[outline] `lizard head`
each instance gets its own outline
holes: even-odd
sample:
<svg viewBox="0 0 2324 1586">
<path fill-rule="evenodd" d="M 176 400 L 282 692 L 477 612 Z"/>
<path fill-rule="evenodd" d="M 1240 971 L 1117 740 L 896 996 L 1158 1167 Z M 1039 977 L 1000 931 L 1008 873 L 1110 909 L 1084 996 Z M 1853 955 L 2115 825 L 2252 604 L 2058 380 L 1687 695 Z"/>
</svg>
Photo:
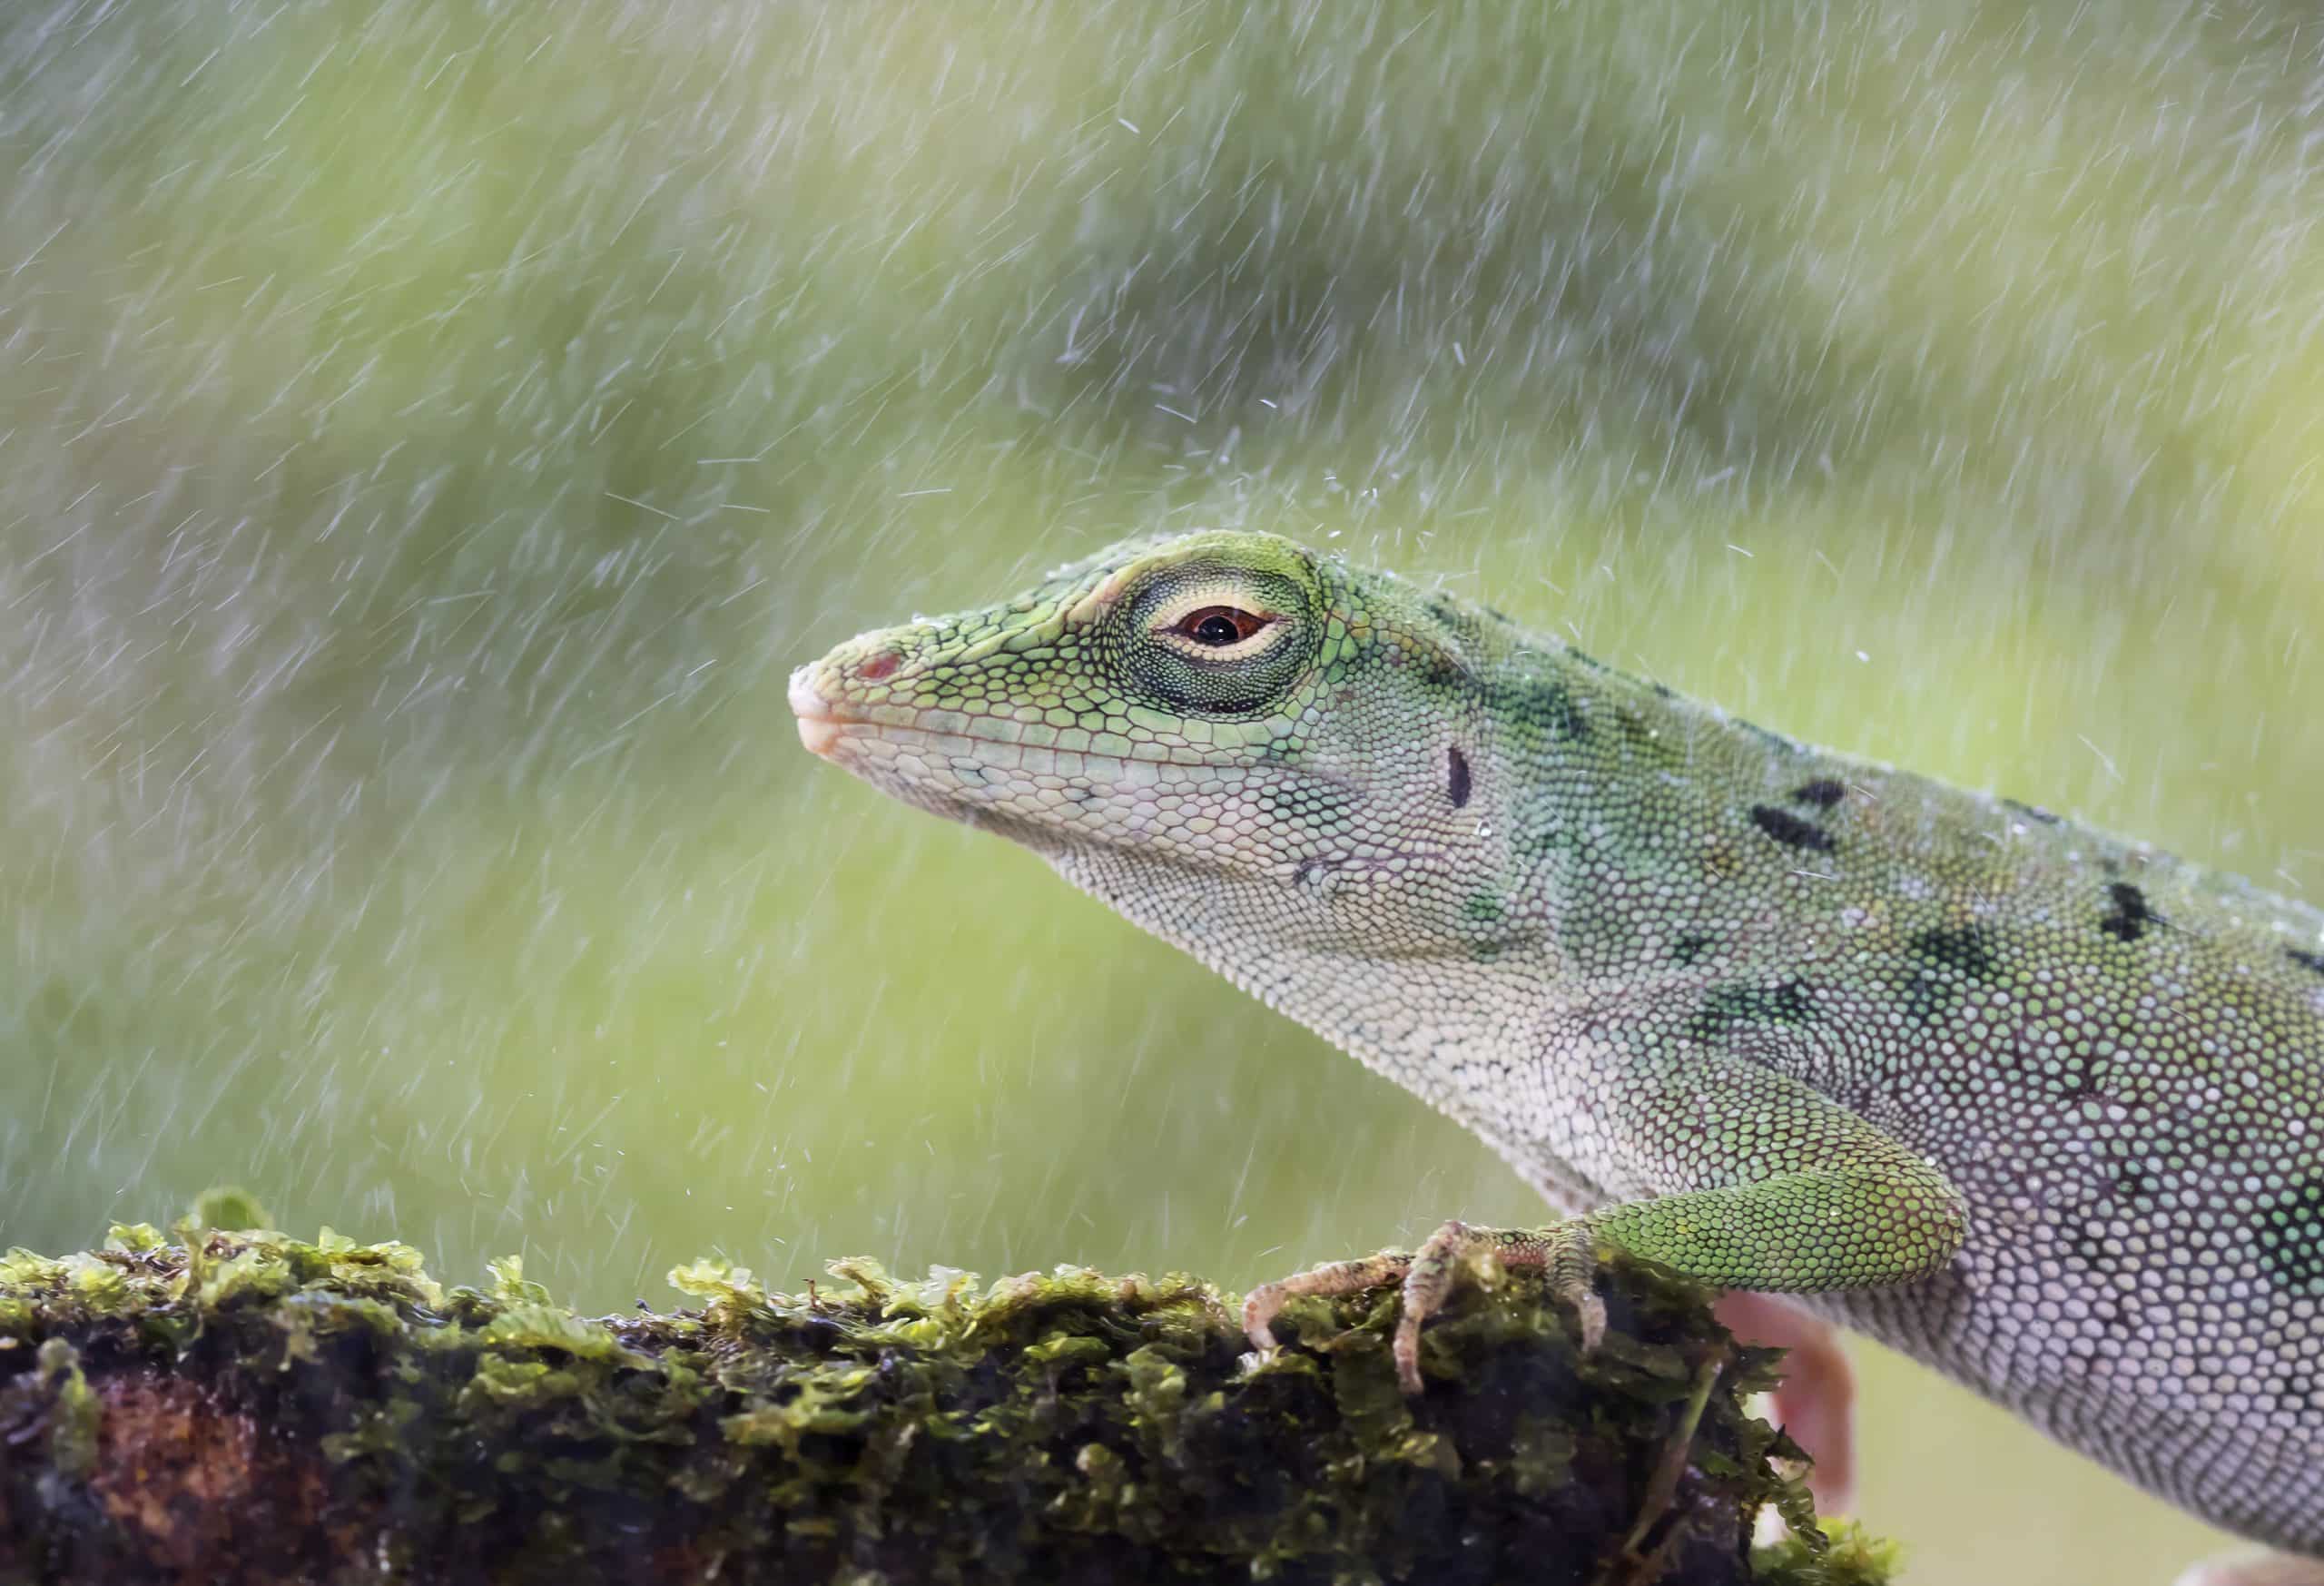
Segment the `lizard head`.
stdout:
<svg viewBox="0 0 2324 1586">
<path fill-rule="evenodd" d="M 1366 893 L 1366 930 L 1394 924 L 1380 911 L 1425 908 L 1442 922 L 1498 867 L 1490 807 L 1498 781 L 1481 742 L 1482 692 L 1463 657 L 1485 619 L 1387 576 L 1359 572 L 1271 534 L 1215 531 L 1126 542 L 1068 567 L 1005 604 L 861 635 L 792 676 L 790 695 L 804 745 L 905 802 L 1013 838 L 1148 927 L 1185 940 L 1226 917 L 1206 894 L 1233 892 L 1237 909 L 1266 908 L 1276 928 L 1321 941 L 1340 904 Z M 1459 933 L 1434 929 L 1406 932 L 1415 945 Z M 1153 916 L 1167 895 L 1177 927 Z"/>
</svg>

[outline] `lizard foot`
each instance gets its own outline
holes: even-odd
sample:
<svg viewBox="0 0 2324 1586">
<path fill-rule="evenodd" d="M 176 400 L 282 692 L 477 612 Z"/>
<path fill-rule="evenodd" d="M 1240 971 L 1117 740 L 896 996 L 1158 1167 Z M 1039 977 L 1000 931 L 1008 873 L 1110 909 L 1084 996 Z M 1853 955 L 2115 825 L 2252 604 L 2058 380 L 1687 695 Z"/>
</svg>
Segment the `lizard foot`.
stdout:
<svg viewBox="0 0 2324 1586">
<path fill-rule="evenodd" d="M 1441 1307 L 1464 1269 L 1490 1286 L 1501 1268 L 1529 1266 L 1545 1270 L 1554 1292 L 1576 1311 L 1585 1354 L 1598 1345 L 1605 1328 L 1605 1307 L 1590 1285 L 1594 1263 L 1590 1236 L 1577 1223 L 1540 1230 L 1482 1229 L 1448 1220 L 1414 1253 L 1383 1251 L 1372 1256 L 1324 1265 L 1253 1290 L 1246 1299 L 1245 1331 L 1256 1349 L 1270 1354 L 1278 1346 L 1270 1325 L 1286 1302 L 1295 1296 L 1343 1295 L 1402 1283 L 1402 1309 L 1392 1344 L 1399 1384 L 1409 1396 L 1423 1392 L 1418 1355 L 1421 1327 Z"/>
</svg>

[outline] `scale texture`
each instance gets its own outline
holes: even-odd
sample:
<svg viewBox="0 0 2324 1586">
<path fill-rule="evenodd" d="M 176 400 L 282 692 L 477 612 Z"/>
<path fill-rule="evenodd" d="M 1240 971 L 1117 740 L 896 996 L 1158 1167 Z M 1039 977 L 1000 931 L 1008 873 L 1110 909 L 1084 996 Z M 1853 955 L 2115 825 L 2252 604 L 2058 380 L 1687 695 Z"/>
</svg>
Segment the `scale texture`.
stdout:
<svg viewBox="0 0 2324 1586">
<path fill-rule="evenodd" d="M 1809 747 L 1622 674 L 1483 608 L 1258 534 L 1214 532 L 1118 545 L 1000 606 L 860 635 L 792 679 L 806 744 L 899 799 L 1028 844 L 1078 885 L 1465 1123 L 1572 1218 L 1542 1240 L 1620 1245 L 1714 1286 L 1782 1292 L 1934 1365 L 2142 1484 L 2230 1529 L 2303 1553 L 2324 1549 L 2324 913 L 2028 806 Z"/>
</svg>

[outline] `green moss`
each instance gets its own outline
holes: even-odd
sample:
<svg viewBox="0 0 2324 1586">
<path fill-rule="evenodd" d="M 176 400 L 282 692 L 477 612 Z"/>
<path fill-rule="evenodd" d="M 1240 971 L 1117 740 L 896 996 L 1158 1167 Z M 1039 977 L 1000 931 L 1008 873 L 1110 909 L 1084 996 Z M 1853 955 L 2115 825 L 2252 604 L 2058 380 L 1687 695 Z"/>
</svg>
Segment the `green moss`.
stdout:
<svg viewBox="0 0 2324 1586">
<path fill-rule="evenodd" d="M 197 1227 L 227 1230 L 272 1230 L 272 1219 L 253 1195 L 239 1187 L 227 1186 L 210 1188 L 197 1197 L 189 1218 Z"/>
<path fill-rule="evenodd" d="M 642 1358 L 632 1355 L 604 1324 L 585 1319 L 545 1303 L 529 1302 L 504 1306 L 478 1335 L 486 1345 L 557 1352 L 590 1360 L 643 1364 Z"/>
<path fill-rule="evenodd" d="M 1506 1465 L 1512 1482 L 1521 1494 L 1530 1496 L 1549 1491 L 1567 1478 L 1577 1449 L 1574 1435 L 1556 1423 L 1537 1416 L 1521 1414 L 1517 1418 L 1511 1453 Z"/>
<path fill-rule="evenodd" d="M 551 1296 L 546 1286 L 525 1278 L 523 1257 L 514 1254 L 488 1261 L 487 1269 L 491 1281 L 488 1292 L 493 1300 L 504 1305 L 548 1305 Z"/>
<path fill-rule="evenodd" d="M 1291 1345 L 1268 1362 L 1251 1357 L 1228 1296 L 1190 1277 L 1116 1277 L 1073 1266 L 990 1283 L 950 1268 L 901 1281 L 869 1260 L 837 1261 L 806 1295 L 779 1295 L 730 1260 L 699 1260 L 669 1275 L 693 1308 L 668 1315 L 574 1315 L 506 1256 L 480 1287 L 438 1286 L 409 1246 L 219 1228 L 220 1201 L 164 1236 L 142 1224 L 115 1227 L 103 1250 L 57 1260 L 16 1251 L 0 1260 L 0 1423 L 44 1425 L 49 1472 L 0 1472 L 0 1525 L 20 1547 L 67 1549 L 91 1580 L 138 1570 L 150 1544 L 89 1503 L 108 1381 L 182 1384 L 172 1414 L 246 1417 L 284 1467 L 233 1490 L 300 1495 L 299 1512 L 222 1527 L 239 1570 L 414 1581 L 758 1580 L 1266 1580 L 1297 1582 L 1593 1579 L 1627 1547 L 1636 1580 L 1864 1586 L 1889 1578 L 1885 1551 L 1846 1530 L 1826 1549 L 1803 1492 L 1771 1463 L 1794 1450 L 1740 1404 L 1770 1379 L 1772 1353 L 1736 1348 L 1688 1286 L 1640 1266 L 1610 1268 L 1606 1345 L 1581 1356 L 1569 1318 L 1527 1277 L 1462 1292 L 1424 1335 L 1425 1396 L 1399 1393 L 1388 1351 L 1393 1295 L 1295 1303 L 1278 1323 Z M 1751 1522 L 1772 1504 L 1812 1538 L 1750 1555 Z M 159 1483 L 173 1467 L 115 1449 L 104 1458 Z M 200 1513 L 158 1492 L 152 1514 Z"/>
<path fill-rule="evenodd" d="M 1756 1551 L 1753 1559 L 1754 1578 L 1758 1586 L 1875 1586 L 1896 1580 L 1901 1569 L 1902 1550 L 1897 1543 L 1868 1535 L 1855 1522 L 1824 1522 L 1818 1532 L 1796 1533 L 1777 1544 Z M 1809 1539 L 1814 1534 L 1823 1538 L 1820 1548 Z"/>
<path fill-rule="evenodd" d="M 796 1455 L 805 1436 L 852 1433 L 864 1425 L 872 1413 L 860 1402 L 876 1373 L 861 1367 L 840 1371 L 803 1373 L 789 1379 L 785 1385 L 791 1391 L 783 1400 L 762 1402 L 747 1411 L 721 1418 L 720 1428 L 728 1442 L 745 1446 L 771 1443 Z"/>
<path fill-rule="evenodd" d="M 62 1279 L 66 1270 L 66 1263 L 18 1247 L 10 1247 L 0 1258 L 0 1289 L 16 1293 L 35 1292 L 50 1282 Z"/>
<path fill-rule="evenodd" d="M 134 1254 L 162 1249 L 168 1242 L 162 1233 L 149 1223 L 114 1224 L 108 1230 L 103 1248 L 109 1251 Z"/>
<path fill-rule="evenodd" d="M 50 1466 L 60 1475 L 73 1479 L 87 1475 L 96 1461 L 100 1407 L 83 1371 L 78 1352 L 64 1338 L 51 1337 L 41 1343 L 35 1357 L 38 1382 L 48 1396 L 50 1407 L 47 1446 Z"/>
</svg>

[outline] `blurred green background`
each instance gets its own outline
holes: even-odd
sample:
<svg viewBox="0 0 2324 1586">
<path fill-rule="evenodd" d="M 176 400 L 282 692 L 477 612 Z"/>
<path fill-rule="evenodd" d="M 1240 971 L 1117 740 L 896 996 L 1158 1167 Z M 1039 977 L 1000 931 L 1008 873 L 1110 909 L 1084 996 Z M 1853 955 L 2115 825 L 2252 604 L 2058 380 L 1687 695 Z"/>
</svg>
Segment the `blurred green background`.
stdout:
<svg viewBox="0 0 2324 1586">
<path fill-rule="evenodd" d="M 0 1243 L 79 1248 L 116 1217 L 166 1217 L 213 1181 L 245 1181 L 288 1226 L 409 1238 L 456 1279 L 502 1250 L 582 1305 L 669 1304 L 668 1266 L 715 1248 L 793 1284 L 859 1250 L 900 1266 L 1187 1267 L 1237 1286 L 1466 1218 L 1530 1221 L 1536 1203 L 1458 1129 L 1057 882 L 1030 856 L 897 807 L 800 752 L 782 695 L 787 669 L 860 628 L 1011 593 L 1038 570 L 1129 531 L 1218 523 L 1277 528 L 1474 593 L 1622 664 L 1798 734 L 2051 804 L 2299 892 L 2324 882 L 2315 826 L 2324 298 L 2324 70 L 2302 6 L 1750 7 L 438 5 L 12 6 L 0 46 Z M 1911 1542 L 1920 1581 L 2161 1581 L 2211 1538 L 1919 1369 L 1867 1348 L 1866 1518 Z"/>
</svg>

